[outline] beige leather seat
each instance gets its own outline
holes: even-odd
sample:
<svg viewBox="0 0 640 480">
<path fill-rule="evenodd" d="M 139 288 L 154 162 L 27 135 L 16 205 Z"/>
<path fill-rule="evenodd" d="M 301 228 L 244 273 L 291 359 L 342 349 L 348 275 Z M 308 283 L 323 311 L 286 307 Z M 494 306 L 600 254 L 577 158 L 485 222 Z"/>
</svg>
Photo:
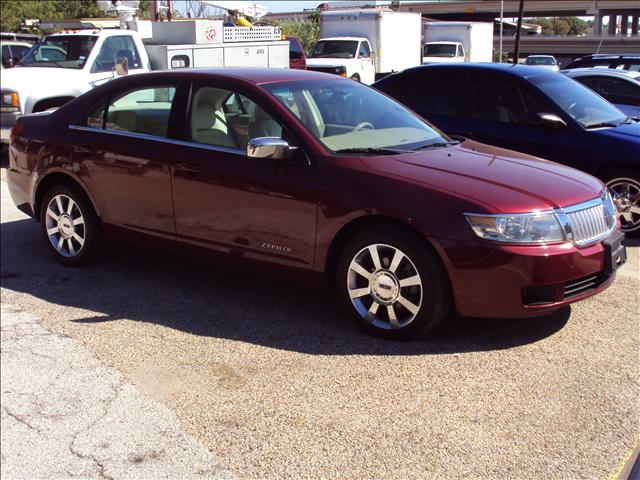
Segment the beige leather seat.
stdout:
<svg viewBox="0 0 640 480">
<path fill-rule="evenodd" d="M 214 89 L 208 89 L 204 88 L 199 91 L 196 99 L 194 99 L 194 107 L 191 119 L 191 123 L 192 137 L 194 141 L 206 144 L 231 148 L 238 148 L 237 144 L 228 132 L 220 106 L 222 99 L 218 99 L 215 93 L 220 90 Z"/>
</svg>

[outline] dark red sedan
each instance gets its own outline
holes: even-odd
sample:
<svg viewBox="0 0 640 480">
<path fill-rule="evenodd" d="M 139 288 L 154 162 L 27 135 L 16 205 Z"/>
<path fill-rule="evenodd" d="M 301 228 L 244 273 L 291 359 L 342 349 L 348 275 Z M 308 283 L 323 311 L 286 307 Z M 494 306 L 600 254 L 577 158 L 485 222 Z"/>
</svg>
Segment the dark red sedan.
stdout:
<svg viewBox="0 0 640 480">
<path fill-rule="evenodd" d="M 453 309 L 463 316 L 518 317 L 546 314 L 608 288 L 625 256 L 613 203 L 602 182 L 589 175 L 554 163 L 467 140 L 449 138 L 390 98 L 362 84 L 330 75 L 294 70 L 232 70 L 173 71 L 124 77 L 92 90 L 56 111 L 21 117 L 12 132 L 8 178 L 11 195 L 19 208 L 40 222 L 44 238 L 53 255 L 67 265 L 84 264 L 96 255 L 105 236 L 195 252 L 236 263 L 251 263 L 333 284 L 356 320 L 368 331 L 389 338 L 409 338 L 432 330 Z"/>
</svg>

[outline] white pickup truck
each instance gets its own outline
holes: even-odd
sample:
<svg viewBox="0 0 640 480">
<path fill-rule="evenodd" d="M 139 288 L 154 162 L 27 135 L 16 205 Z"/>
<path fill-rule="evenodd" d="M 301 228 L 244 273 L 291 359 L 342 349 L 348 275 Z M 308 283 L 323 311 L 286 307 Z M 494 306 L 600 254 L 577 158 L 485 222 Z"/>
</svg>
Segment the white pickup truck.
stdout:
<svg viewBox="0 0 640 480">
<path fill-rule="evenodd" d="M 380 76 L 421 64 L 421 17 L 418 13 L 398 12 L 380 8 L 364 9 L 327 11 L 320 14 L 320 38 L 307 58 L 307 69 L 312 70 L 333 73 L 369 84 L 373 83 Z"/>
<path fill-rule="evenodd" d="M 120 75 L 142 73 L 160 69 L 192 67 L 244 66 L 250 65 L 281 68 L 289 68 L 289 42 L 281 40 L 280 29 L 275 27 L 224 27 L 222 21 L 193 20 L 176 22 L 138 22 L 138 31 L 131 29 L 81 29 L 48 35 L 28 52 L 15 68 L 3 71 L 0 81 L 0 122 L 2 143 L 7 143 L 11 129 L 20 115 L 38 112 L 58 107 L 91 89 Z"/>
</svg>

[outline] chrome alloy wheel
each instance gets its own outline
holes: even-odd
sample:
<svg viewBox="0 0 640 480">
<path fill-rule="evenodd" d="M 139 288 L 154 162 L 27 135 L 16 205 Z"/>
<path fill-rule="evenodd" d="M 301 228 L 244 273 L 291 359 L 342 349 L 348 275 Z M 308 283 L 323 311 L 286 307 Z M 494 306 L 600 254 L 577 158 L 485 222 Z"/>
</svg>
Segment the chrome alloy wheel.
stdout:
<svg viewBox="0 0 640 480">
<path fill-rule="evenodd" d="M 620 217 L 621 227 L 624 232 L 631 232 L 640 228 L 640 182 L 631 178 L 617 178 L 610 181 L 607 185 L 612 192 L 612 196 Z"/>
<path fill-rule="evenodd" d="M 67 258 L 71 258 L 79 255 L 84 246 L 86 238 L 85 221 L 82 213 L 79 207 L 72 198 L 64 194 L 58 194 L 53 197 L 47 206 L 46 213 L 46 231 L 50 242 L 59 254 Z"/>
<path fill-rule="evenodd" d="M 352 303 L 361 317 L 376 327 L 387 330 L 403 328 L 412 322 L 420 310 L 423 294 L 422 280 L 416 267 L 407 255 L 397 248 L 384 244 L 372 244 L 359 251 L 350 262 L 347 275 L 347 283 L 348 293 Z"/>
</svg>

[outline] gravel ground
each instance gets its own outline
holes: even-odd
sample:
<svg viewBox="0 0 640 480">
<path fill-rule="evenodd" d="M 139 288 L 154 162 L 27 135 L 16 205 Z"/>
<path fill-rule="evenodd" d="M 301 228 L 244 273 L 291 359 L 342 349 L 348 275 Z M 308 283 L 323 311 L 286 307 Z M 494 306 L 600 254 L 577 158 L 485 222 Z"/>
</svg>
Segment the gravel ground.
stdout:
<svg viewBox="0 0 640 480">
<path fill-rule="evenodd" d="M 114 249 L 102 263 L 85 269 L 68 269 L 57 264 L 46 251 L 37 225 L 13 208 L 2 179 L 2 301 L 22 308 L 39 317 L 50 330 L 79 340 L 107 365 L 115 367 L 140 390 L 174 411 L 183 428 L 210 449 L 223 467 L 243 478 L 605 478 L 616 472 L 624 455 L 637 443 L 640 430 L 640 330 L 639 326 L 640 266 L 637 247 L 630 248 L 631 259 L 610 290 L 549 318 L 523 320 L 452 319 L 431 338 L 411 343 L 386 342 L 367 337 L 349 323 L 330 295 L 292 282 L 235 271 L 167 255 L 123 248 Z"/>
</svg>

